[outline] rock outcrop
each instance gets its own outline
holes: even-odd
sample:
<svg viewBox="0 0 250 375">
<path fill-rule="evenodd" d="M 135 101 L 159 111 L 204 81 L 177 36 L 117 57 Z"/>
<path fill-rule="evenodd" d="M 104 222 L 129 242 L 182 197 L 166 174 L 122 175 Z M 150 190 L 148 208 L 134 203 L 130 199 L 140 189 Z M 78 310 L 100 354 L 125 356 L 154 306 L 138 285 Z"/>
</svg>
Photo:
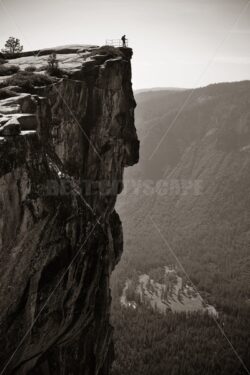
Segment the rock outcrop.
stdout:
<svg viewBox="0 0 250 375">
<path fill-rule="evenodd" d="M 109 323 L 110 301 L 109 279 L 111 273 L 121 256 L 123 244 L 122 224 L 114 208 L 117 194 L 121 192 L 124 167 L 132 165 L 138 161 L 139 145 L 134 124 L 134 113 L 135 103 L 132 90 L 130 61 L 132 54 L 131 49 L 99 48 L 89 47 L 78 49 L 58 49 L 58 59 L 66 74 L 49 85 L 34 88 L 31 92 L 16 90 L 14 96 L 0 101 L 0 244 L 1 251 L 0 264 L 0 282 L 0 373 L 5 374 L 108 375 L 113 358 L 112 328 Z M 11 64 L 19 65 L 22 69 L 33 64 L 43 71 L 48 55 L 25 53 L 11 60 Z"/>
</svg>

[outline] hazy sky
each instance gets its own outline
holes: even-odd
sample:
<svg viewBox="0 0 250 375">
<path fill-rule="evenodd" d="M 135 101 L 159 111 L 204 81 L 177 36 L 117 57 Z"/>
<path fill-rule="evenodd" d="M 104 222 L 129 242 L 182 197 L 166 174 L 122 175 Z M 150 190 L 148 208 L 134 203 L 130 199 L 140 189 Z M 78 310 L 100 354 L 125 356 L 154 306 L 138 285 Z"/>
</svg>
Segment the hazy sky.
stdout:
<svg viewBox="0 0 250 375">
<path fill-rule="evenodd" d="M 160 86 L 167 87 L 189 87 L 200 86 L 214 82 L 250 79 L 250 7 L 249 0 L 90 0 L 0 0 L 0 43 L 1 47 L 9 36 L 19 37 L 26 50 L 69 44 L 105 44 L 105 40 L 118 38 L 125 32 L 134 51 L 133 66 L 133 85 L 135 89 Z"/>
</svg>

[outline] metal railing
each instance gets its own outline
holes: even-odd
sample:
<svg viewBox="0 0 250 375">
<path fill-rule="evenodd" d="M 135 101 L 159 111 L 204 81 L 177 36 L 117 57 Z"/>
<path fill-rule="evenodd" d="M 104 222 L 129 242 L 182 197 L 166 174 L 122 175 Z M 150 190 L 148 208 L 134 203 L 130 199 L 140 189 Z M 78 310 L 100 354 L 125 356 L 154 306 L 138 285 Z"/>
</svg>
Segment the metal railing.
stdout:
<svg viewBox="0 0 250 375">
<path fill-rule="evenodd" d="M 126 38 L 125 44 L 126 45 L 124 45 L 122 40 L 120 39 L 109 39 L 111 40 L 106 40 L 106 45 L 110 46 L 119 47 L 128 47 L 128 41 Z"/>
</svg>

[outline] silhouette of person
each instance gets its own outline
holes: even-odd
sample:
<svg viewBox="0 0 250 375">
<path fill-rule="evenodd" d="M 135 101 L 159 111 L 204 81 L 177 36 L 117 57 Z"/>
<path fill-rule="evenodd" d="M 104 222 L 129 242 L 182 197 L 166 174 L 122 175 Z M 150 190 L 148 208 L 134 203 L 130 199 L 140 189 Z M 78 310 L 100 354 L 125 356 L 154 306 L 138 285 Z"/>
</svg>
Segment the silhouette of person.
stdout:
<svg viewBox="0 0 250 375">
<path fill-rule="evenodd" d="M 123 43 L 123 47 L 126 47 L 126 35 L 123 35 L 121 38 L 121 39 Z"/>
</svg>

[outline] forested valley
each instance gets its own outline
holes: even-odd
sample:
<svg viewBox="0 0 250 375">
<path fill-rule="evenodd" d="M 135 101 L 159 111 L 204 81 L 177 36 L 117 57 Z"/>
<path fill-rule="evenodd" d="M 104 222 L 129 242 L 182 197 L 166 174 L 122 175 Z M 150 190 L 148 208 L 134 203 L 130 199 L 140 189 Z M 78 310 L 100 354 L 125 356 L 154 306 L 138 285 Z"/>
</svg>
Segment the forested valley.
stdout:
<svg viewBox="0 0 250 375">
<path fill-rule="evenodd" d="M 205 88 L 197 89 L 183 112 L 165 137 L 165 132 L 188 94 L 185 90 L 173 91 L 169 90 L 144 92 L 136 95 L 137 104 L 136 119 L 141 145 L 141 159 L 139 165 L 128 171 L 126 177 L 129 188 L 118 200 L 117 207 L 124 225 L 124 254 L 112 277 L 112 322 L 114 327 L 116 360 L 111 374 L 152 375 L 201 375 L 223 374 L 241 375 L 248 374 L 250 366 L 250 228 L 250 197 L 249 193 L 250 179 L 250 82 L 212 85 Z M 170 310 L 163 314 L 153 307 L 137 301 L 136 308 L 122 306 L 120 299 L 127 279 L 137 280 L 140 274 L 156 275 L 158 269 L 173 264 L 186 282 L 192 284 L 205 302 L 215 307 L 218 317 L 201 312 L 174 312 Z M 186 181 L 189 185 L 188 192 L 167 190 L 161 194 L 153 189 L 159 180 L 176 183 Z M 151 190 L 139 186 L 141 181 L 149 181 Z M 196 192 L 194 183 L 198 181 L 202 190 Z M 152 153 L 161 140 L 156 153 Z"/>
</svg>

